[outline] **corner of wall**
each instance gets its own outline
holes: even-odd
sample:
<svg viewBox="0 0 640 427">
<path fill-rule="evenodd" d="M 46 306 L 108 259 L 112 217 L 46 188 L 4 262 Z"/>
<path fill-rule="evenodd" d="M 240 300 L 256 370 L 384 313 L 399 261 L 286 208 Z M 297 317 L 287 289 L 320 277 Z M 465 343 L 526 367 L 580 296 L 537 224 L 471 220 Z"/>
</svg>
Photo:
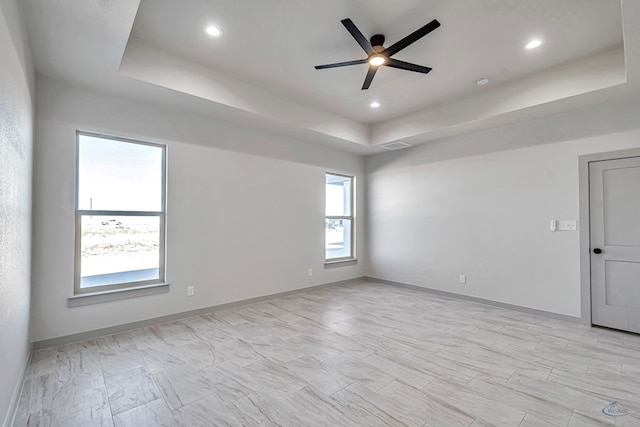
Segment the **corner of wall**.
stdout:
<svg viewBox="0 0 640 427">
<path fill-rule="evenodd" d="M 0 94 L 0 188 L 2 195 L 0 199 L 0 239 L 3 243 L 0 249 L 0 275 L 4 279 L 0 283 L 0 310 L 3 320 L 0 324 L 0 379 L 0 420 L 7 426 L 11 425 L 16 412 L 25 372 L 31 352 L 30 338 L 31 270 L 32 185 L 35 88 L 35 74 L 25 22 L 20 3 L 16 0 L 8 0 L 0 3 L 0 73 L 3 90 Z"/>
</svg>

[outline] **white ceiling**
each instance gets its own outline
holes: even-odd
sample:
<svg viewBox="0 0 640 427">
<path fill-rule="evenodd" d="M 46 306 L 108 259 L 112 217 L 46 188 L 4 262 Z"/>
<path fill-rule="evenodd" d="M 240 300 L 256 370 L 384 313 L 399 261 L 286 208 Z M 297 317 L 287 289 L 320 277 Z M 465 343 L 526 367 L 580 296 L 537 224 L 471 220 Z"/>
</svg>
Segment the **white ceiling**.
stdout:
<svg viewBox="0 0 640 427">
<path fill-rule="evenodd" d="M 294 100 L 336 112 L 352 120 L 368 123 L 394 118 L 447 100 L 482 90 L 489 91 L 491 86 L 480 88 L 475 84 L 477 76 L 491 75 L 493 85 L 516 79 L 623 44 L 620 2 L 597 0 L 498 1 L 494 0 L 402 0 L 314 1 L 267 0 L 255 1 L 221 0 L 142 0 L 133 28 L 132 35 L 172 54 L 275 90 Z M 340 23 L 343 18 L 351 18 L 367 38 L 378 33 L 385 34 L 389 46 L 435 18 L 441 22 L 441 27 L 396 55 L 395 58 L 432 67 L 433 71 L 427 75 L 385 67 L 379 70 L 370 89 L 365 91 L 360 90 L 368 65 L 361 65 L 329 70 L 315 70 L 314 65 L 366 58 L 365 53 Z M 215 22 L 224 30 L 224 37 L 214 40 L 206 37 L 201 30 L 209 22 Z M 546 43 L 541 50 L 524 51 L 523 47 L 531 37 L 543 37 Z M 378 100 L 383 106 L 375 111 L 368 107 L 372 100 Z"/>
<path fill-rule="evenodd" d="M 625 25 L 623 46 L 623 23 L 633 19 L 640 11 L 634 0 L 624 0 L 624 16 L 619 0 L 396 0 L 256 1 L 224 0 L 26 0 L 24 6 L 38 73 L 114 93 L 182 105 L 193 110 L 291 133 L 293 129 L 304 130 L 305 138 L 342 144 L 346 150 L 356 145 L 377 151 L 374 146 L 401 139 L 417 144 L 453 134 L 542 115 L 588 103 L 603 102 L 623 92 L 616 88 L 625 84 L 633 47 L 638 47 L 638 30 Z M 382 67 L 368 91 L 360 90 L 367 65 L 317 71 L 312 66 L 366 57 L 339 21 L 350 17 L 366 37 L 382 32 L 390 45 L 435 18 L 443 25 L 394 57 L 434 68 L 429 75 Z M 218 24 L 225 34 L 219 40 L 206 37 L 201 29 L 208 23 Z M 531 52 L 522 48 L 531 37 L 542 37 L 546 44 Z M 479 88 L 475 83 L 477 76 L 490 76 L 491 84 Z M 368 106 L 373 99 L 383 104 L 378 110 Z"/>
</svg>

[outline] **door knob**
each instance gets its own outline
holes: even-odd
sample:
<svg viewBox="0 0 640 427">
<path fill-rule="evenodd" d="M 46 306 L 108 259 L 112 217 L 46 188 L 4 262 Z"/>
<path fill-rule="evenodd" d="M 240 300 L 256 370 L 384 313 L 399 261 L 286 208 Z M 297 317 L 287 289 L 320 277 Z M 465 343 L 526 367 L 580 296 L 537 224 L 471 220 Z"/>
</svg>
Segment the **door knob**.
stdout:
<svg viewBox="0 0 640 427">
<path fill-rule="evenodd" d="M 603 251 L 599 248 L 594 248 L 593 251 L 595 254 L 601 254 L 602 252 Z"/>
</svg>

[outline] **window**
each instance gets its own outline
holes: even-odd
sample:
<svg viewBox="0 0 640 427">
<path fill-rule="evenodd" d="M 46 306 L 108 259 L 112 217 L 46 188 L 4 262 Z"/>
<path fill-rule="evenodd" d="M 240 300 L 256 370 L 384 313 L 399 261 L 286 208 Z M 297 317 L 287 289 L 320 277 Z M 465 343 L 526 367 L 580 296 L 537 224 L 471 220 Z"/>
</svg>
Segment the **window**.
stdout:
<svg viewBox="0 0 640 427">
<path fill-rule="evenodd" d="M 354 238 L 354 218 L 353 213 L 354 209 L 353 202 L 353 177 L 327 173 L 326 176 L 326 207 L 325 230 L 325 257 L 327 262 L 349 260 L 354 258 L 353 244 Z"/>
<path fill-rule="evenodd" d="M 165 228 L 165 146 L 83 133 L 78 133 L 77 140 L 76 246 L 75 293 L 79 294 L 135 287 L 164 282 Z"/>
</svg>

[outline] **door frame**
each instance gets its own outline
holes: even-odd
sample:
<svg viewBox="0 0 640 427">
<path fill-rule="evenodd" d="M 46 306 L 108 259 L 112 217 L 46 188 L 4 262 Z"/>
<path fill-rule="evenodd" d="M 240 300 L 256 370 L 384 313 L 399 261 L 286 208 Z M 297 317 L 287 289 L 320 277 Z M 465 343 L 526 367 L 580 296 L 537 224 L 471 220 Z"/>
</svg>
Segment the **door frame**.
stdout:
<svg viewBox="0 0 640 427">
<path fill-rule="evenodd" d="M 579 215 L 580 279 L 581 309 L 581 323 L 587 325 L 592 325 L 591 277 L 590 219 L 590 186 L 589 167 L 590 163 L 601 161 L 622 159 L 636 157 L 640 157 L 640 148 L 584 155 L 579 156 L 578 160 L 579 172 Z"/>
</svg>

